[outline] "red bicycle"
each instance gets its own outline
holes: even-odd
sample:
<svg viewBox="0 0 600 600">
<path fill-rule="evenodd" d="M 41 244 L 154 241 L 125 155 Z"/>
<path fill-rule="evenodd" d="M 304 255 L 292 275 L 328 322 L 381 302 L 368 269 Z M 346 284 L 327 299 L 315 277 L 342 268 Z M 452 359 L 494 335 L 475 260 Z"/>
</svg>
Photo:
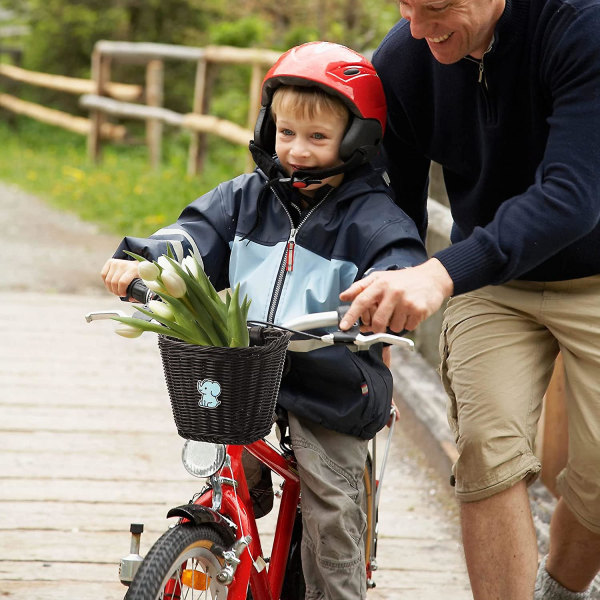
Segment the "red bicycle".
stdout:
<svg viewBox="0 0 600 600">
<path fill-rule="evenodd" d="M 242 445 L 185 440 L 181 461 L 189 473 L 206 481 L 206 487 L 187 503 L 171 509 L 166 517 L 179 519 L 152 546 L 145 558 L 139 557 L 139 542 L 143 524 L 131 524 L 132 539 L 130 554 L 120 562 L 120 580 L 129 587 L 125 600 L 175 600 L 209 598 L 223 600 L 303 600 L 304 582 L 300 557 L 301 521 L 300 485 L 293 452 L 284 424 L 277 422 L 279 449 L 265 439 Z M 281 478 L 279 510 L 270 555 L 265 554 L 243 463 L 244 450 Z M 367 587 L 375 587 L 372 574 L 376 569 L 378 507 L 385 467 L 397 413 L 392 409 L 389 431 L 379 475 L 376 477 L 376 443 L 373 439 L 365 468 L 363 506 L 367 516 L 366 549 Z M 304 351 L 342 342 L 353 349 L 365 349 L 377 342 L 413 347 L 412 340 L 393 334 L 361 334 L 357 328 L 350 332 L 337 331 L 318 336 L 304 334 L 305 340 L 291 340 L 289 350 Z M 337 328 L 340 316 L 337 310 L 303 316 L 285 324 L 284 329 L 297 333 L 324 328 Z M 117 311 L 88 313 L 86 320 L 106 319 L 121 313 Z M 131 294 L 143 303 L 148 299 L 144 293 Z"/>
</svg>

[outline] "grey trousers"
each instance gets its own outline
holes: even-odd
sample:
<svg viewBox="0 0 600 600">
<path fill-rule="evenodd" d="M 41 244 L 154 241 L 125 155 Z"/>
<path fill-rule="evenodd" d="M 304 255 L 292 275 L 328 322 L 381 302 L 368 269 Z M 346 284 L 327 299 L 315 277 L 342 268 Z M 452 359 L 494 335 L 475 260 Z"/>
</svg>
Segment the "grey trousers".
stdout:
<svg viewBox="0 0 600 600">
<path fill-rule="evenodd" d="M 368 441 L 329 430 L 317 424 L 300 419 L 289 412 L 289 422 L 292 444 L 298 464 L 301 487 L 301 503 L 303 520 L 302 558 L 306 589 L 306 600 L 358 600 L 366 598 L 366 567 L 364 554 L 366 526 L 366 515 L 361 506 L 364 493 L 363 477 L 368 449 Z"/>
</svg>

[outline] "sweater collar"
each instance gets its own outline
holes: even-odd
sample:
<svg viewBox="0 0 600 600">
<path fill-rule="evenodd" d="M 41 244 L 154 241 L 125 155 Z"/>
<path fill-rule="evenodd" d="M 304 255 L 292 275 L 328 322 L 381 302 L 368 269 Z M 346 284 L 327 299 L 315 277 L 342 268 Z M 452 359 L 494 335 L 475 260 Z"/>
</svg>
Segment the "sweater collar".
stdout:
<svg viewBox="0 0 600 600">
<path fill-rule="evenodd" d="M 530 0 L 505 0 L 505 8 L 496 25 L 492 47 L 490 51 L 495 54 L 509 52 L 517 42 L 523 39 L 523 33 L 527 26 L 529 16 Z"/>
</svg>

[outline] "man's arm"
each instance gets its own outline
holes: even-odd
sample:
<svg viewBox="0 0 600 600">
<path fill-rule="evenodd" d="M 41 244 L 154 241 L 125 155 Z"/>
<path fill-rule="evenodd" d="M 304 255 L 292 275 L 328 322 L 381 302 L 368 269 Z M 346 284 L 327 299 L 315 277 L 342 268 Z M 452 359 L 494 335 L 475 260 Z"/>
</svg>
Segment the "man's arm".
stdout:
<svg viewBox="0 0 600 600">
<path fill-rule="evenodd" d="M 404 330 L 414 330 L 420 322 L 427 318 L 441 307 L 444 300 L 453 294 L 453 282 L 445 269 L 437 259 L 433 258 L 418 266 L 395 271 L 377 271 L 355 283 L 340 295 L 340 300 L 345 302 L 352 301 L 351 306 L 340 324 L 341 329 L 348 329 L 361 317 L 365 329 L 376 332 L 382 332 L 389 328 L 397 332 Z"/>
</svg>

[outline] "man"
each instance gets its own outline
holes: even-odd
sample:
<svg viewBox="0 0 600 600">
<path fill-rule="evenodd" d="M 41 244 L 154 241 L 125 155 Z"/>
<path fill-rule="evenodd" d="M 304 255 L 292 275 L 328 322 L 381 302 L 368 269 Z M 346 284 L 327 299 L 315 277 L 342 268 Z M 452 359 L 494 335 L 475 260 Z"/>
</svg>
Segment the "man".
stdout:
<svg viewBox="0 0 600 600">
<path fill-rule="evenodd" d="M 442 165 L 454 221 L 452 245 L 418 266 L 394 272 L 378 272 L 354 284 L 339 297 L 353 303 L 341 327 L 346 328 L 360 316 L 366 329 L 413 329 L 450 297 L 440 340 L 442 377 L 449 396 L 448 412 L 460 456 L 454 468 L 467 565 L 475 599 L 520 600 L 536 599 L 589 598 L 588 587 L 600 568 L 600 39 L 600 1 L 592 0 L 400 0 L 401 21 L 389 32 L 373 59 L 385 87 L 388 105 L 388 125 L 384 142 L 386 160 L 397 202 L 414 218 L 423 236 L 426 229 L 426 198 L 430 159 Z M 543 395 L 559 350 L 565 360 L 570 462 L 557 480 L 561 496 L 552 519 L 549 557 L 537 568 L 537 545 L 525 487 L 541 469 L 533 450 Z"/>
</svg>

